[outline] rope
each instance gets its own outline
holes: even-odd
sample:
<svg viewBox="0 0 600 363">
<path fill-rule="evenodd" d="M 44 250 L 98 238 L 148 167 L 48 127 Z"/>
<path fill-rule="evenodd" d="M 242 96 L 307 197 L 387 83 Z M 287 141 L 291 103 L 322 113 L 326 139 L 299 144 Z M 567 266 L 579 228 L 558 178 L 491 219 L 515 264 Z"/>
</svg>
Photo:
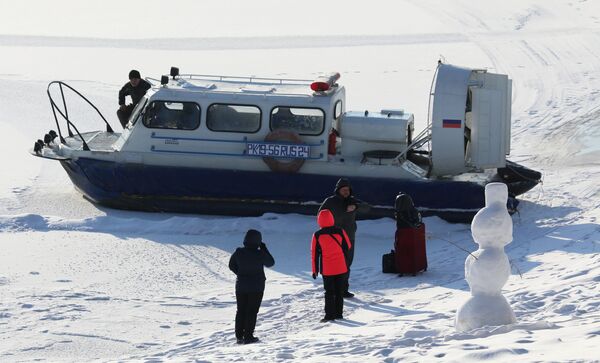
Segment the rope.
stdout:
<svg viewBox="0 0 600 363">
<path fill-rule="evenodd" d="M 440 237 L 434 236 L 436 235 L 427 234 L 428 239 L 429 238 L 433 237 L 433 238 L 442 240 L 443 241 L 447 242 L 452 245 L 463 251 L 468 253 L 470 255 L 475 259 L 478 260 L 478 258 L 469 251 L 459 246 L 453 242 L 449 240 Z"/>
<path fill-rule="evenodd" d="M 427 234 L 428 239 L 429 238 L 433 238 L 441 240 L 446 242 L 456 247 L 461 250 L 465 251 L 466 252 L 475 259 L 478 260 L 478 258 L 477 257 L 467 250 L 459 246 L 455 243 L 449 240 L 431 234 Z M 522 280 L 523 276 L 520 270 L 516 264 L 513 261 L 509 259 L 509 262 L 512 270 L 513 266 L 514 267 Z"/>
<path fill-rule="evenodd" d="M 511 268 L 514 267 L 517 271 L 521 279 L 523 278 L 522 274 L 520 270 L 517 265 L 513 263 L 513 261 L 509 259 L 509 261 Z"/>
</svg>

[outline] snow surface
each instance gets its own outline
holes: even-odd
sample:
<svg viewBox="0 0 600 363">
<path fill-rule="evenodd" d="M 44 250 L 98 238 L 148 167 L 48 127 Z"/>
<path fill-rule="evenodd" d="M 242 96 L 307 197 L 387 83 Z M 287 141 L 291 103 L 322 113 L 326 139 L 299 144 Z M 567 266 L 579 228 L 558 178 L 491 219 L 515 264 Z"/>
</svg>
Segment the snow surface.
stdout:
<svg viewBox="0 0 600 363">
<path fill-rule="evenodd" d="M 599 361 L 600 344 L 600 207 L 600 2 L 590 0 L 491 0 L 305 1 L 248 0 L 214 1 L 16 1 L 0 0 L 0 156 L 0 361 L 248 361 Z M 132 67 L 154 78 L 176 65 L 184 72 L 309 78 L 333 70 L 341 72 L 349 110 L 403 108 L 415 114 L 417 130 L 425 126 L 428 92 L 439 55 L 449 63 L 509 74 L 513 81 L 513 119 L 511 159 L 544 172 L 544 184 L 523 196 L 519 214 L 512 216 L 514 241 L 505 248 L 513 271 L 502 291 L 515 312 L 518 324 L 457 333 L 453 327 L 457 307 L 470 295 L 462 267 L 468 251 L 477 249 L 468 226 L 427 217 L 429 271 L 414 278 L 381 274 L 381 255 L 393 248 L 394 222 L 388 219 L 360 222 L 351 284 L 357 298 L 346 301 L 346 320 L 319 325 L 323 312 L 322 282 L 310 278 L 309 240 L 316 227 L 314 217 L 270 214 L 255 218 L 136 213 L 100 208 L 82 199 L 58 163 L 32 158 L 26 151 L 54 125 L 45 92 L 48 81 L 62 79 L 83 91 L 116 125 L 117 92 Z M 263 342 L 245 347 L 233 343 L 234 277 L 225 264 L 249 227 L 261 230 L 277 262 L 267 273 L 267 286 L 256 332 Z M 97 120 L 81 120 L 82 129 L 99 128 Z"/>
</svg>

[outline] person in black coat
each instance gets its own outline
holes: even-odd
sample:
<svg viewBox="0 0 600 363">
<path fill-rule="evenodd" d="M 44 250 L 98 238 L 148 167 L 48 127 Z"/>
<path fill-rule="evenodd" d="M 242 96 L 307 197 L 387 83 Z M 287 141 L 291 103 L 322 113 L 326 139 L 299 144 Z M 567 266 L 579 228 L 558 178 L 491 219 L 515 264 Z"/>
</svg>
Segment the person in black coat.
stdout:
<svg viewBox="0 0 600 363">
<path fill-rule="evenodd" d="M 365 212 L 369 210 L 369 205 L 353 197 L 351 184 L 347 178 L 340 178 L 337 182 L 335 187 L 334 194 L 324 200 L 319 209 L 319 212 L 326 209 L 330 210 L 334 217 L 335 226 L 342 228 L 348 235 L 351 243 L 351 247 L 347 254 L 347 262 L 348 268 L 347 279 L 345 286 L 344 297 L 349 298 L 355 296 L 349 290 L 349 285 L 350 267 L 353 261 L 355 246 L 355 237 L 357 228 L 356 219 L 357 212 Z"/>
<path fill-rule="evenodd" d="M 238 344 L 245 344 L 254 343 L 259 340 L 253 335 L 256 323 L 257 316 L 262 300 L 265 287 L 265 279 L 264 266 L 268 267 L 272 267 L 275 262 L 262 239 L 261 232 L 251 229 L 246 232 L 243 244 L 244 248 L 237 248 L 230 258 L 229 265 L 230 270 L 237 275 L 236 284 L 236 291 L 237 311 L 235 321 L 235 333 Z"/>
<path fill-rule="evenodd" d="M 129 118 L 134 108 L 141 99 L 151 87 L 150 83 L 142 79 L 139 71 L 135 70 L 131 70 L 129 73 L 129 81 L 123 86 L 119 92 L 119 109 L 116 113 L 123 128 L 127 125 Z M 132 100 L 132 104 L 126 105 L 125 100 L 125 96 L 130 96 Z"/>
<path fill-rule="evenodd" d="M 405 228 L 418 228 L 422 223 L 422 219 L 421 215 L 415 207 L 412 199 L 410 195 L 403 193 L 399 193 L 395 200 L 395 216 L 398 229 Z"/>
</svg>

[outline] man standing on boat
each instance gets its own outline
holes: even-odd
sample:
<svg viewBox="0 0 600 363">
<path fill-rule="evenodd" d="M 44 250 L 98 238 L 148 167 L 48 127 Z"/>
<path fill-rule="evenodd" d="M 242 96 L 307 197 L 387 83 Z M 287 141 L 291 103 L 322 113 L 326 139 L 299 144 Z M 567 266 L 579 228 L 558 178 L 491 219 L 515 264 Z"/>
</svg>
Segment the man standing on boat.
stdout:
<svg viewBox="0 0 600 363">
<path fill-rule="evenodd" d="M 370 208 L 367 204 L 355 198 L 352 194 L 352 189 L 348 178 L 340 178 L 336 184 L 334 194 L 324 200 L 319 210 L 330 210 L 334 217 L 335 226 L 342 228 L 347 234 L 350 240 L 351 246 L 347 254 L 347 264 L 348 268 L 347 277 L 345 282 L 344 297 L 349 298 L 354 297 L 353 293 L 349 292 L 349 285 L 350 267 L 353 261 L 355 246 L 355 236 L 357 228 L 356 219 L 356 215 L 357 211 L 364 212 Z"/>
<path fill-rule="evenodd" d="M 129 82 L 126 83 L 119 92 L 119 109 L 116 113 L 123 128 L 127 125 L 129 118 L 133 110 L 136 105 L 151 87 L 150 83 L 142 79 L 139 71 L 135 70 L 131 70 L 129 73 Z M 130 96 L 132 100 L 132 103 L 128 105 L 125 104 L 125 96 Z"/>
</svg>

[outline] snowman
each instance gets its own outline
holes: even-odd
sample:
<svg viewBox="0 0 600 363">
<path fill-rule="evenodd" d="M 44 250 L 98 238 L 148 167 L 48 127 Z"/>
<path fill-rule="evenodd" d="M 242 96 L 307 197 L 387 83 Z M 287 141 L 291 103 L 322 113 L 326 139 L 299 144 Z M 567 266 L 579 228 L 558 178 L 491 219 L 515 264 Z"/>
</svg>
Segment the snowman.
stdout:
<svg viewBox="0 0 600 363">
<path fill-rule="evenodd" d="M 508 258 L 504 251 L 504 246 L 511 242 L 513 229 L 512 220 L 506 208 L 508 193 L 507 186 L 502 183 L 491 183 L 486 185 L 485 192 L 486 206 L 475 215 L 471 225 L 473 239 L 479 245 L 479 249 L 467 257 L 465 264 L 465 277 L 470 287 L 472 296 L 458 309 L 455 324 L 456 330 L 462 332 L 486 326 L 498 326 L 516 323 L 516 317 L 506 298 L 501 293 L 501 289 L 507 281 L 510 274 L 510 266 Z"/>
</svg>

